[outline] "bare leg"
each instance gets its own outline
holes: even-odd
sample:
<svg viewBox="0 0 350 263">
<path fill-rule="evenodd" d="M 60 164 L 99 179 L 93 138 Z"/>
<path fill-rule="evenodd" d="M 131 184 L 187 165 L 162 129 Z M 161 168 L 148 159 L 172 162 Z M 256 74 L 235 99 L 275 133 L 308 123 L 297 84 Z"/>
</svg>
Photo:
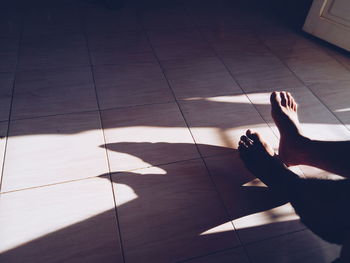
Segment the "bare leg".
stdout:
<svg viewBox="0 0 350 263">
<path fill-rule="evenodd" d="M 310 139 L 303 135 L 300 126 L 297 113 L 297 105 L 290 93 L 282 91 L 283 92 L 273 92 L 271 95 L 271 113 L 281 135 L 279 149 L 279 154 L 284 163 L 288 165 L 297 165 L 301 164 L 313 166 L 347 177 L 350 177 L 350 162 L 348 156 L 350 149 L 350 141 L 319 141 Z"/>
<path fill-rule="evenodd" d="M 346 179 L 342 180 L 329 180 L 309 179 L 301 178 L 288 169 L 274 154 L 270 147 L 263 141 L 259 134 L 247 130 L 246 136 L 242 136 L 238 147 L 240 155 L 246 166 L 254 175 L 260 179 L 273 190 L 282 195 L 288 198 L 297 213 L 300 217 L 302 222 L 314 232 L 324 239 L 330 242 L 340 244 L 344 244 L 340 262 L 350 262 L 350 261 L 342 261 L 349 258 L 350 222 L 350 211 L 348 208 L 348 203 L 350 199 L 350 180 Z"/>
<path fill-rule="evenodd" d="M 246 136 L 242 136 L 238 147 L 241 159 L 244 161 L 245 165 L 248 169 L 251 172 L 274 191 L 279 191 L 288 195 L 289 194 L 285 192 L 290 190 L 290 191 L 294 192 L 292 185 L 298 182 L 299 176 L 295 174 L 291 171 L 283 164 L 281 160 L 277 158 L 271 147 L 267 145 L 258 133 L 254 133 L 249 130 L 246 132 Z"/>
</svg>

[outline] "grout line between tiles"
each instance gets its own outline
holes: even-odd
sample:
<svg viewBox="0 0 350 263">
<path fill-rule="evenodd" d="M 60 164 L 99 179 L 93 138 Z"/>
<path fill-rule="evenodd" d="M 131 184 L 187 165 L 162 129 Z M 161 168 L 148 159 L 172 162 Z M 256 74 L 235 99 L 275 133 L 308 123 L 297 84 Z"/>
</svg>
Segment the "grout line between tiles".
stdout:
<svg viewBox="0 0 350 263">
<path fill-rule="evenodd" d="M 124 173 L 137 171 L 154 167 L 160 167 L 173 164 L 185 162 L 190 161 L 199 160 L 216 157 L 229 155 L 231 154 L 216 154 L 214 155 L 210 155 L 202 157 L 199 157 L 181 160 L 165 163 L 156 164 L 132 169 L 128 170 L 120 171 L 111 172 L 113 171 L 108 172 L 108 174 L 113 175 L 123 174 Z M 106 174 L 103 175 L 93 176 L 82 178 L 70 180 L 63 181 L 49 184 L 35 186 L 24 188 L 6 191 L 4 192 L 0 192 L 0 194 L 6 194 L 16 192 L 29 190 L 33 189 L 46 187 L 63 184 L 74 182 L 81 181 L 89 179 L 102 177 L 108 175 Z"/>
<path fill-rule="evenodd" d="M 204 41 L 206 41 L 216 56 L 224 66 L 227 71 L 233 80 L 238 86 L 242 91 L 242 92 L 246 97 L 252 106 L 261 118 L 265 123 L 271 130 L 274 135 L 278 138 L 271 127 L 259 111 L 255 104 L 253 103 L 248 95 L 237 80 L 236 79 L 234 75 L 221 57 L 216 51 L 216 50 L 208 40 L 203 34 L 200 28 L 193 22 L 195 24 L 195 28 L 199 33 Z M 243 243 L 235 226 L 232 220 L 230 220 L 233 227 L 236 230 L 237 236 L 239 240 L 242 245 L 249 262 L 253 262 L 246 248 Z M 191 20 L 193 21 L 192 17 L 190 15 Z M 224 205 L 227 212 L 228 212 L 225 205 Z M 221 196 L 219 192 L 218 190 L 217 190 L 220 196 Z M 222 196 L 221 198 L 223 201 Z"/>
<path fill-rule="evenodd" d="M 233 247 L 220 250 L 217 250 L 213 252 L 196 256 L 182 260 L 175 262 L 178 263 L 184 263 L 189 262 L 196 259 L 200 259 L 208 256 L 214 255 L 225 252 L 241 248 L 243 248 L 243 245 L 239 246 L 235 246 Z"/>
<path fill-rule="evenodd" d="M 172 93 L 180 113 L 181 114 L 184 121 L 191 136 L 196 148 L 198 153 L 202 160 L 209 177 L 214 189 L 217 194 L 220 201 L 220 203 L 228 219 L 230 218 L 230 215 L 225 205 L 222 197 L 215 183 L 208 167 L 205 161 L 203 156 L 200 151 L 193 134 L 188 123 L 187 122 L 183 112 L 173 90 L 162 66 L 154 48 L 150 39 L 147 31 L 145 29 L 145 33 L 152 50 L 155 57 L 159 64 L 159 66 L 167 82 L 168 86 Z M 242 243 L 238 235 L 237 230 L 233 224 L 231 219 L 230 221 L 232 226 L 234 230 L 235 235 L 239 241 L 239 242 L 242 246 Z M 191 17 L 189 16 L 190 21 L 193 23 Z M 194 29 L 197 30 L 195 23 L 194 25 Z M 186 12 L 185 7 L 184 10 Z M 248 254 L 247 257 L 249 258 Z"/>
<path fill-rule="evenodd" d="M 278 235 L 271 237 L 250 242 L 245 243 L 240 246 L 233 247 L 226 249 L 220 250 L 210 253 L 194 257 L 186 259 L 182 261 L 176 262 L 178 263 L 182 263 L 189 262 L 195 259 L 199 259 L 205 257 L 221 253 L 237 249 L 242 248 L 245 250 L 245 246 L 248 246 L 254 244 L 271 240 L 278 238 L 279 238 L 293 234 L 305 231 L 309 231 L 309 229 L 305 227 L 305 228 L 287 233 Z"/>
<path fill-rule="evenodd" d="M 93 112 L 98 112 L 98 111 L 102 112 L 112 110 L 121 110 L 127 108 L 131 108 L 145 106 L 156 105 L 160 105 L 164 104 L 173 103 L 173 101 L 166 101 L 168 102 L 151 103 L 147 104 L 143 104 L 126 106 L 115 107 L 111 108 L 101 109 L 97 109 L 81 111 L 73 112 L 61 113 L 45 115 L 35 116 L 31 117 L 17 118 L 11 120 L 13 121 L 17 121 L 34 119 L 59 116 L 65 115 L 78 114 L 90 113 Z"/>
<path fill-rule="evenodd" d="M 4 192 L 0 192 L 0 196 L 1 195 L 9 194 L 17 192 L 30 190 L 39 188 L 50 187 L 52 186 L 65 184 L 72 183 L 85 180 L 107 176 L 108 175 L 107 173 L 102 175 L 97 176 L 93 176 L 89 177 L 76 179 L 65 181 L 54 183 L 42 185 L 29 187 L 28 188 L 24 188 L 12 190 Z"/>
<path fill-rule="evenodd" d="M 241 248 L 246 249 L 245 246 L 249 246 L 250 245 L 259 243 L 275 239 L 301 232 L 305 231 L 309 231 L 310 230 L 306 227 L 304 228 L 286 233 L 277 235 L 271 237 L 265 238 L 250 242 L 244 243 L 242 245 L 229 248 L 221 250 L 214 251 L 214 252 L 197 256 L 185 259 L 185 260 L 179 261 L 176 263 L 182 263 L 189 262 L 195 259 L 198 259 L 209 256 L 225 252 Z"/>
<path fill-rule="evenodd" d="M 0 193 L 2 188 L 5 164 L 7 151 L 9 133 L 10 129 L 10 126 L 12 111 L 14 96 L 15 87 L 16 79 L 16 72 L 19 64 L 20 56 L 20 52 L 22 43 L 24 26 L 24 18 L 23 11 L 21 11 L 20 16 L 20 26 L 18 40 L 17 56 L 14 74 L 13 77 L 12 87 L 10 104 L 9 108 L 7 128 L 6 134 L 6 138 L 3 155 L 3 161 L 1 165 L 0 187 Z"/>
<path fill-rule="evenodd" d="M 100 107 L 97 89 L 96 86 L 95 77 L 93 67 L 91 62 L 92 62 L 88 36 L 86 30 L 86 23 L 85 16 L 86 14 L 82 15 L 81 16 L 81 21 L 83 29 L 83 33 L 85 40 L 86 46 L 88 51 L 88 55 L 90 67 L 91 75 L 92 75 L 93 83 L 95 94 L 96 101 L 98 109 L 100 125 L 104 143 L 106 146 L 106 138 L 103 125 Z M 121 231 L 121 227 L 118 213 L 117 209 L 116 196 L 114 190 L 111 172 L 109 156 L 108 155 L 107 148 L 105 148 L 105 153 L 108 170 L 108 176 L 109 178 L 112 195 L 116 220 L 116 223 L 118 230 L 119 245 L 118 243 L 121 252 L 121 256 L 124 263 L 125 263 L 125 257 L 123 241 Z"/>
<path fill-rule="evenodd" d="M 286 236 L 290 236 L 289 235 L 305 231 L 312 231 L 310 230 L 306 227 L 298 230 L 297 230 L 282 234 L 277 235 L 263 239 L 258 240 L 250 242 L 245 243 L 244 246 L 248 246 L 254 244 L 262 242 L 269 240 L 271 240 Z"/>
<path fill-rule="evenodd" d="M 340 64 L 341 64 L 343 68 L 345 68 L 350 74 L 350 68 L 344 64 L 344 62 L 340 60 L 333 54 L 333 52 L 338 52 L 335 50 L 334 49 L 332 53 L 327 47 L 326 46 L 327 51 L 326 49 L 326 53 Z M 343 55 L 342 53 L 341 55 Z"/>
<path fill-rule="evenodd" d="M 294 77 L 300 81 L 306 88 L 306 89 L 310 91 L 317 100 L 339 121 L 339 123 L 346 127 L 344 128 L 350 132 L 350 128 L 348 128 L 344 122 L 337 117 L 331 109 L 324 103 L 320 97 L 316 95 L 312 89 L 295 73 L 293 69 L 291 69 L 287 63 L 281 58 L 264 42 L 256 31 L 257 30 L 253 30 L 254 33 L 256 37 L 263 46 L 274 56 L 292 73 Z M 345 68 L 344 66 L 326 52 L 324 52 L 328 55 L 341 65 L 341 66 Z"/>
</svg>

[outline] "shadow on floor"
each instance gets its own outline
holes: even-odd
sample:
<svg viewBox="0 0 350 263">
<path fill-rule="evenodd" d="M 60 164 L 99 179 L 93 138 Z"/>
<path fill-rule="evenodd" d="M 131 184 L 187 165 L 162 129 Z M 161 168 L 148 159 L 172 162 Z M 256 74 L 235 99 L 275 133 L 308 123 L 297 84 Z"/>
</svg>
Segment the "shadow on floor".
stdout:
<svg viewBox="0 0 350 263">
<path fill-rule="evenodd" d="M 124 247 L 126 262 L 175 262 L 225 249 L 229 249 L 238 245 L 235 230 L 206 234 L 202 234 L 207 231 L 237 218 L 267 210 L 283 204 L 287 201 L 279 199 L 265 187 L 246 187 L 242 185 L 251 181 L 252 177 L 242 171 L 241 167 L 230 167 L 231 171 L 227 174 L 217 174 L 218 170 L 212 169 L 212 177 L 230 176 L 225 183 L 226 187 L 233 190 L 224 194 L 226 210 L 222 207 L 217 194 L 207 173 L 191 174 L 202 161 L 198 159 L 159 166 L 166 174 L 155 174 L 135 171 L 115 173 L 111 177 L 118 195 L 118 185 L 125 185 L 132 189 L 138 197 L 117 207 L 118 218 L 122 242 Z M 67 261 L 92 262 L 118 262 L 118 252 L 112 236 L 116 237 L 118 229 L 110 229 L 110 225 L 116 225 L 116 210 L 112 209 L 93 217 L 46 235 L 0 254 L 1 262 L 63 262 Z M 244 229 L 242 233 L 263 233 L 262 239 L 270 235 L 273 229 L 287 229 L 291 231 L 290 225 L 299 224 L 297 220 L 276 223 Z M 124 147 L 129 144 L 117 143 L 105 145 L 108 150 L 118 151 L 122 148 L 124 153 L 135 154 L 132 147 Z M 184 147 L 193 147 L 189 144 L 168 144 L 173 151 L 180 151 Z M 219 150 L 230 158 L 238 153 L 232 149 L 227 148 Z M 144 147 L 156 148 L 162 145 L 155 143 L 139 143 Z M 315 262 L 324 262 L 324 257 L 320 253 Z M 271 219 L 277 220 L 279 215 L 270 214 Z M 202 148 L 218 148 L 215 146 L 201 145 Z M 148 161 L 147 155 L 140 156 L 144 161 Z M 101 175 L 101 180 L 106 180 L 106 175 Z M 106 220 L 115 223 L 107 225 Z M 175 166 L 177 165 L 186 165 L 181 168 Z M 158 248 L 155 253 L 154 247 Z"/>
</svg>

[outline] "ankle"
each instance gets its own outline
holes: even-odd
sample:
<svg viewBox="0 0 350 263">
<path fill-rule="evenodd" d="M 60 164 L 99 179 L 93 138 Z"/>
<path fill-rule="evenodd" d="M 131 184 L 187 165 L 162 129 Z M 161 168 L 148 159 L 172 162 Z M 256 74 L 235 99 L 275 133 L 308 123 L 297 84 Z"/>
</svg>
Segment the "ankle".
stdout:
<svg viewBox="0 0 350 263">
<path fill-rule="evenodd" d="M 293 143 L 295 146 L 295 160 L 299 166 L 303 164 L 306 165 L 308 164 L 309 157 L 312 150 L 313 141 L 309 138 L 303 135 L 298 136 Z"/>
</svg>

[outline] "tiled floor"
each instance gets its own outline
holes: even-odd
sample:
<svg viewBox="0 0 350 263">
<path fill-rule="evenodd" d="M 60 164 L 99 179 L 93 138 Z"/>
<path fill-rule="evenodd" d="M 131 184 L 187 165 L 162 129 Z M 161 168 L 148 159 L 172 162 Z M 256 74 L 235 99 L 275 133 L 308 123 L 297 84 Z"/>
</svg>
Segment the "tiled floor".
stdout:
<svg viewBox="0 0 350 263">
<path fill-rule="evenodd" d="M 95 1 L 76 1 L 25 1 L 4 5 L 0 11 L 0 155 L 1 162 L 0 225 L 0 262 L 161 262 L 225 263 L 292 262 L 329 263 L 338 256 L 339 247 L 321 240 L 302 225 L 290 205 L 279 200 L 244 168 L 236 149 L 240 135 L 249 128 L 259 131 L 273 147 L 277 148 L 279 134 L 270 116 L 269 93 L 274 90 L 287 90 L 293 93 L 300 105 L 300 118 L 306 134 L 318 139 L 349 140 L 350 58 L 348 54 L 294 31 L 260 6 L 248 1 L 130 1 L 120 10 L 109 9 Z M 335 176 L 314 168 L 303 166 L 296 170 L 306 176 Z"/>
</svg>

